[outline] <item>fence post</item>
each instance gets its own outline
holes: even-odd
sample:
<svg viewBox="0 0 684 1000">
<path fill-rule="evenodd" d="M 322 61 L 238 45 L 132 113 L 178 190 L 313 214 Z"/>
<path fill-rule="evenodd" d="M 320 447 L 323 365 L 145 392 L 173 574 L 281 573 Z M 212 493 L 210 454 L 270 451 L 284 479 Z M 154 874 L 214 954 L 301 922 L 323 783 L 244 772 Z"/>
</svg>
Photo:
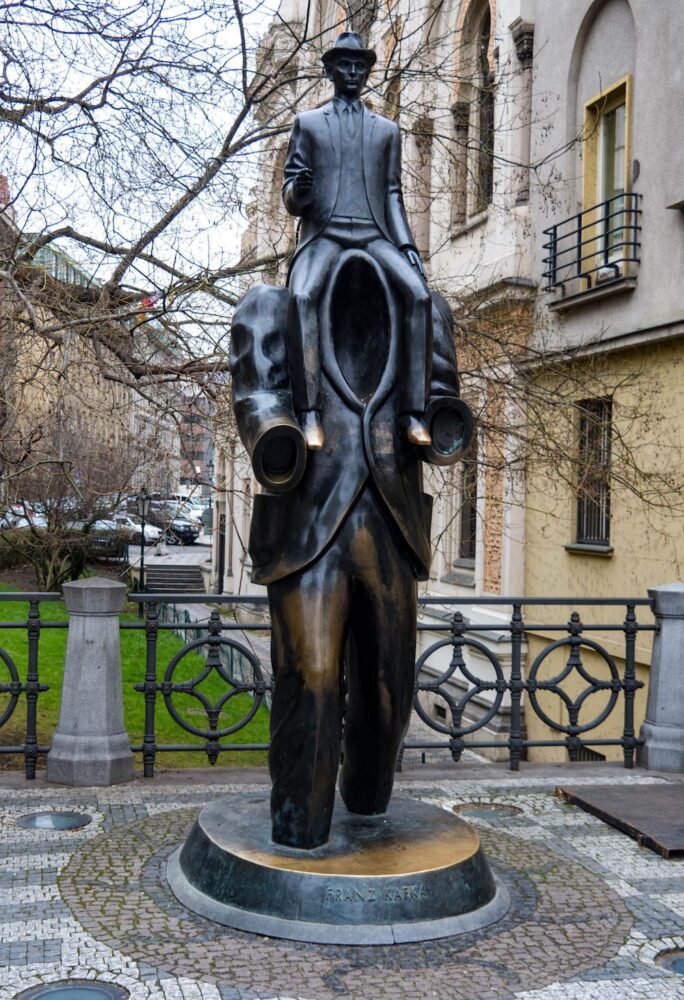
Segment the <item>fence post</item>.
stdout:
<svg viewBox="0 0 684 1000">
<path fill-rule="evenodd" d="M 653 600 L 657 629 L 654 641 L 650 674 L 646 716 L 640 734 L 645 743 L 638 751 L 638 764 L 651 769 L 684 773 L 684 583 L 675 583 L 648 589 L 649 597 Z"/>
<path fill-rule="evenodd" d="M 119 625 L 119 614 L 123 607 L 126 591 L 124 584 L 101 578 L 92 578 L 64 584 L 63 593 L 69 616 L 69 627 L 59 719 L 47 761 L 47 780 L 69 785 L 100 786 L 123 782 L 133 779 L 133 757 L 128 736 L 124 728 Z"/>
</svg>

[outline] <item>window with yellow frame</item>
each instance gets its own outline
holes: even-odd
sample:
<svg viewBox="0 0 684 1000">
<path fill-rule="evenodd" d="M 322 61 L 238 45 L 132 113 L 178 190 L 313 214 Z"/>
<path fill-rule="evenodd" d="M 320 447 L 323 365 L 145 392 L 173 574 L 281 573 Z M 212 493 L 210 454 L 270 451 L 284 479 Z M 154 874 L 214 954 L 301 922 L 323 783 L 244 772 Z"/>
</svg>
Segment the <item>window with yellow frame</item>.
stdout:
<svg viewBox="0 0 684 1000">
<path fill-rule="evenodd" d="M 628 195 L 631 186 L 630 165 L 632 76 L 627 75 L 585 103 L 584 136 L 583 206 L 584 213 L 583 256 L 588 265 L 596 258 L 608 261 L 623 257 L 632 258 L 634 253 L 625 251 L 632 238 Z"/>
</svg>

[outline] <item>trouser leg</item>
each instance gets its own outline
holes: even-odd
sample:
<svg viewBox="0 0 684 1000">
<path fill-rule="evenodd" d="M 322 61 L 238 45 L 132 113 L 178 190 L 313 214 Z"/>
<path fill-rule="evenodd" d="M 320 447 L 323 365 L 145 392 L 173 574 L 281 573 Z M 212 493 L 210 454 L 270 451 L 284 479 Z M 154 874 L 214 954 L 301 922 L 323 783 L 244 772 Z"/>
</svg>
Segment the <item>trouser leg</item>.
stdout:
<svg viewBox="0 0 684 1000">
<path fill-rule="evenodd" d="M 273 628 L 272 655 L 275 682 L 271 712 L 271 743 L 269 765 L 272 781 L 271 809 L 273 842 L 296 847 L 310 849 L 327 842 L 333 809 L 336 779 L 339 762 L 341 727 L 340 678 L 350 587 L 337 565 L 337 557 L 333 547 L 308 570 L 270 585 L 268 589 Z"/>
<path fill-rule="evenodd" d="M 429 392 L 432 358 L 432 301 L 428 287 L 419 274 L 397 247 L 385 240 L 377 240 L 367 245 L 366 250 L 383 266 L 390 281 L 399 290 L 404 306 L 404 322 L 402 332 L 402 373 L 400 408 L 401 413 L 422 414 L 426 408 Z"/>
<path fill-rule="evenodd" d="M 319 408 L 320 369 L 320 334 L 318 313 L 323 287 L 334 259 L 341 251 L 340 245 L 334 241 L 319 237 L 300 251 L 293 265 L 288 284 L 291 297 L 288 321 L 288 354 L 290 367 L 293 404 L 296 412 L 300 412 Z"/>
<path fill-rule="evenodd" d="M 344 736 L 344 761 L 340 778 L 340 793 L 350 812 L 371 815 L 386 812 L 392 791 L 397 757 L 410 717 L 413 699 L 416 632 L 416 583 L 405 552 L 405 544 L 381 511 L 377 500 L 368 491 L 364 501 L 373 503 L 373 509 L 363 530 L 354 533 L 355 565 L 360 563 L 363 571 L 355 574 L 350 611 L 350 645 L 347 667 L 348 700 Z"/>
</svg>

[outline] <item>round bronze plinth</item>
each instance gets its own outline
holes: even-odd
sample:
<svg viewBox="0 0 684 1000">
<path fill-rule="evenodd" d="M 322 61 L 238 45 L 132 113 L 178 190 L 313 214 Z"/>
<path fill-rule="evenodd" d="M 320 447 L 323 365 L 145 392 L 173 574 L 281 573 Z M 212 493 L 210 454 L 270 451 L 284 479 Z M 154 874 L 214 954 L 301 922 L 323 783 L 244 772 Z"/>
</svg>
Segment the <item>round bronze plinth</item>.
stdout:
<svg viewBox="0 0 684 1000">
<path fill-rule="evenodd" d="M 168 881 L 177 899 L 191 910 L 224 925 L 268 936 L 320 943 L 359 944 L 385 944 L 433 939 L 479 929 L 501 919 L 510 903 L 505 888 L 495 882 L 474 828 L 446 811 L 411 799 L 394 798 L 387 816 L 365 817 L 349 814 L 338 800 L 328 845 L 313 851 L 300 851 L 279 847 L 271 842 L 269 801 L 261 796 L 241 795 L 219 799 L 203 809 L 185 842 L 168 860 Z"/>
</svg>

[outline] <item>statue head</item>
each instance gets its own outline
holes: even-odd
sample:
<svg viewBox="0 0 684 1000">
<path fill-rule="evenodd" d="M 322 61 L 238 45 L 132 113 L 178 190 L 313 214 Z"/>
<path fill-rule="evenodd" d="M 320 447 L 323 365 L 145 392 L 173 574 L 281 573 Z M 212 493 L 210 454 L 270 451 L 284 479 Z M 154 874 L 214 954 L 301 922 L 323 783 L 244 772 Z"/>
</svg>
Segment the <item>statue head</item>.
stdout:
<svg viewBox="0 0 684 1000">
<path fill-rule="evenodd" d="M 324 53 L 322 58 L 327 78 L 334 84 L 335 96 L 353 100 L 357 99 L 365 86 L 371 69 L 376 60 L 376 53 L 371 49 L 364 48 L 362 37 L 357 32 L 343 32 L 338 37 L 333 46 Z"/>
</svg>

